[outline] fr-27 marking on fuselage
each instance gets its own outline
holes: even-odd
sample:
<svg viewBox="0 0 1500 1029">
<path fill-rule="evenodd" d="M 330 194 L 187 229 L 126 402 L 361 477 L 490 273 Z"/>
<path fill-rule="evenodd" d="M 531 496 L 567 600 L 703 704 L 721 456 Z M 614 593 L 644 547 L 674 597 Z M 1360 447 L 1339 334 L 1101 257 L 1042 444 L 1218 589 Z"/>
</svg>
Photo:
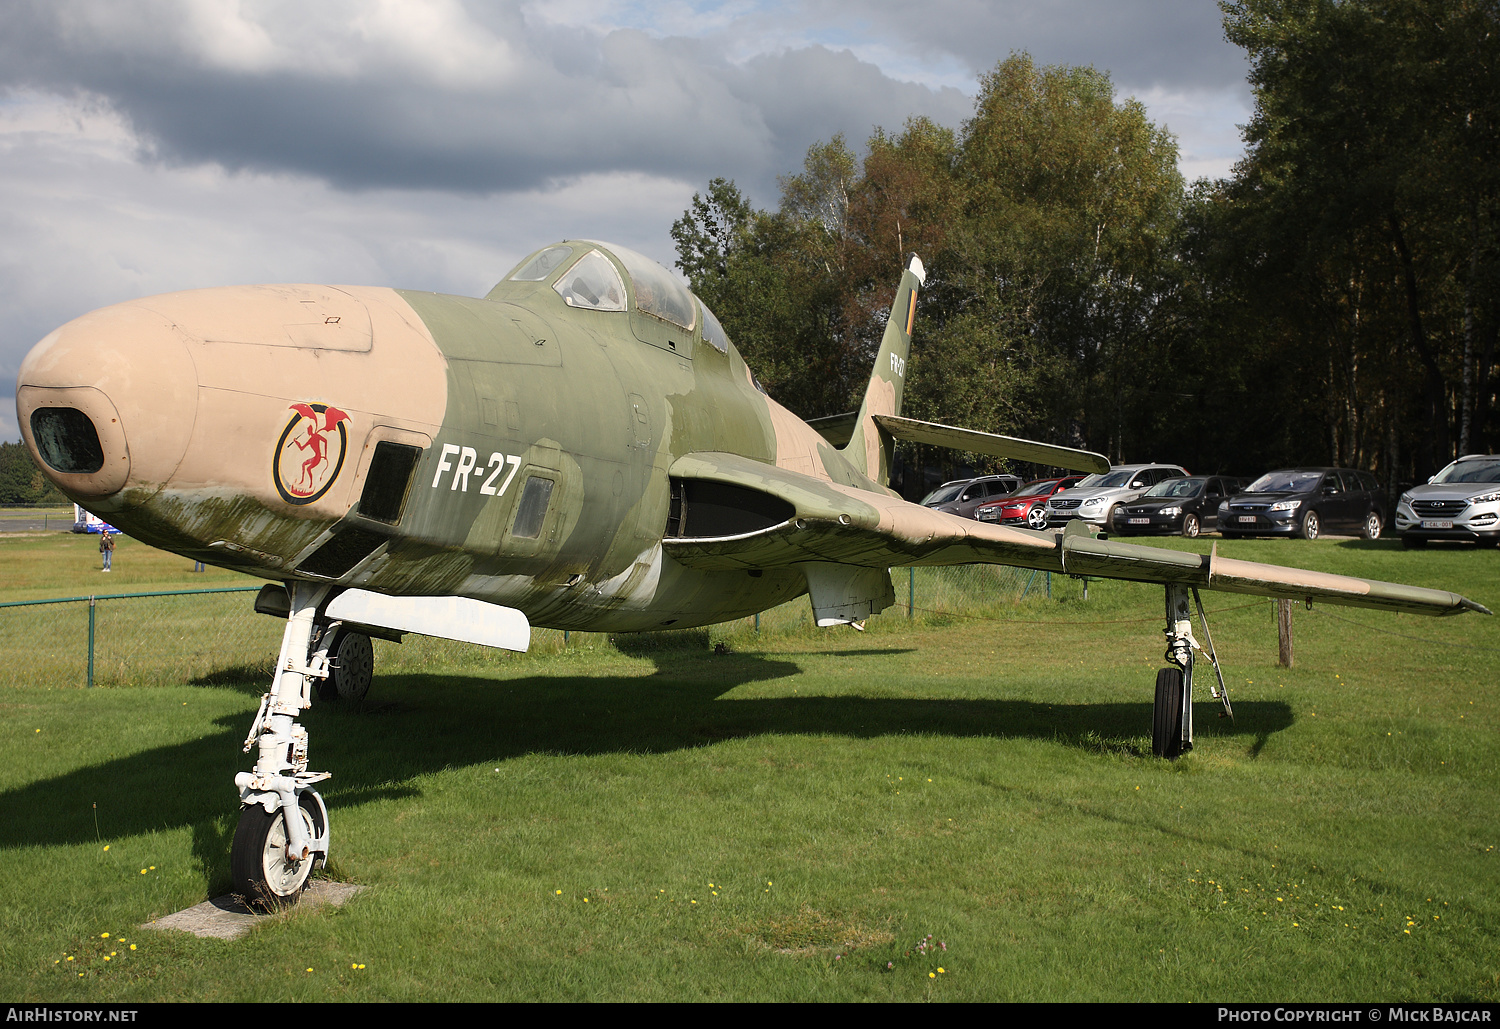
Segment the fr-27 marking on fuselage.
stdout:
<svg viewBox="0 0 1500 1029">
<path fill-rule="evenodd" d="M 515 476 L 521 462 L 521 457 L 492 451 L 485 466 L 477 466 L 478 454 L 474 448 L 449 443 L 443 445 L 431 487 L 436 488 L 447 471 L 454 471 L 449 489 L 467 492 L 469 477 L 485 475 L 485 467 L 492 469 L 479 488 L 480 493 L 487 496 L 502 496 Z M 510 471 L 498 487 L 494 485 L 495 480 L 508 464 Z M 449 462 L 449 458 L 455 454 L 459 457 L 456 465 Z"/>
</svg>

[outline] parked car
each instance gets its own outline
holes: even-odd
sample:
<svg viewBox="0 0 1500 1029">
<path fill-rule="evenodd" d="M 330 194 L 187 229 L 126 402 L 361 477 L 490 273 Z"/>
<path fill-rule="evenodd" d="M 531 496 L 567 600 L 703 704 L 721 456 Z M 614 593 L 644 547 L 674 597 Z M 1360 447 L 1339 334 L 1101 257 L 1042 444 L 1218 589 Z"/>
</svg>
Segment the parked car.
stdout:
<svg viewBox="0 0 1500 1029">
<path fill-rule="evenodd" d="M 1041 530 L 1046 527 L 1047 516 L 1045 502 L 1048 497 L 1061 490 L 1077 485 L 1085 476 L 1071 475 L 1066 477 L 1033 480 L 1018 488 L 1013 495 L 997 500 L 987 501 L 976 508 L 974 514 L 976 520 L 992 523 L 1017 525 L 1024 524 L 1033 529 Z"/>
<path fill-rule="evenodd" d="M 1059 526 L 1078 517 L 1102 528 L 1109 528 L 1118 505 L 1134 501 L 1150 488 L 1167 478 L 1188 476 L 1188 472 L 1182 466 L 1157 464 L 1113 465 L 1108 472 L 1090 474 L 1075 486 L 1052 495 L 1047 502 L 1047 525 Z"/>
<path fill-rule="evenodd" d="M 1244 491 L 1226 500 L 1219 509 L 1219 525 L 1221 536 L 1284 535 L 1315 539 L 1329 530 L 1355 532 L 1367 539 L 1378 539 L 1387 520 L 1385 497 L 1372 473 L 1347 469 L 1321 468 L 1301 468 L 1272 471 L 1253 481 Z"/>
<path fill-rule="evenodd" d="M 968 518 L 972 518 L 975 508 L 989 500 L 1012 494 L 1022 483 L 1021 477 L 1010 474 L 997 474 L 945 483 L 922 500 L 922 506 Z"/>
<path fill-rule="evenodd" d="M 1422 547 L 1430 540 L 1455 540 L 1475 542 L 1483 546 L 1493 546 L 1500 542 L 1500 455 L 1466 455 L 1451 463 L 1425 484 L 1404 492 L 1398 502 L 1395 525 L 1405 547 Z"/>
<path fill-rule="evenodd" d="M 1111 532 L 1123 535 L 1176 533 L 1191 538 L 1218 527 L 1218 510 L 1223 500 L 1245 488 L 1245 480 L 1223 476 L 1190 476 L 1166 479 L 1154 486 L 1135 502 L 1120 506 L 1110 527 Z"/>
</svg>

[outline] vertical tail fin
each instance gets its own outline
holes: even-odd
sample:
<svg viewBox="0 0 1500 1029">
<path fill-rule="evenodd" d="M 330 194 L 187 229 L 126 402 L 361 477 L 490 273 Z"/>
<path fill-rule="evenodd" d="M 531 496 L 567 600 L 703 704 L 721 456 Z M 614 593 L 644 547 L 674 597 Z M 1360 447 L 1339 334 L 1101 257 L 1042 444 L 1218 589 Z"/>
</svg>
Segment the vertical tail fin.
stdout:
<svg viewBox="0 0 1500 1029">
<path fill-rule="evenodd" d="M 873 421 L 873 415 L 900 415 L 918 291 L 925 281 L 925 270 L 919 258 L 913 253 L 897 289 L 875 367 L 865 393 L 850 440 L 841 453 L 852 465 L 870 479 L 882 485 L 889 483 L 893 448 L 893 438 Z"/>
</svg>

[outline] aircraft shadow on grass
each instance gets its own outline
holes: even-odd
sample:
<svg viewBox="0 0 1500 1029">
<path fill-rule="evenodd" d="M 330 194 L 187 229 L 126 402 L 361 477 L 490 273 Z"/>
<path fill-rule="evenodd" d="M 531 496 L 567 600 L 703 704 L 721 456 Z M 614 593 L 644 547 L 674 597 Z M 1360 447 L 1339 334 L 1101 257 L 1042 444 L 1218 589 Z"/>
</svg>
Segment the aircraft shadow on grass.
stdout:
<svg viewBox="0 0 1500 1029">
<path fill-rule="evenodd" d="M 741 685 L 794 676 L 802 670 L 792 661 L 762 654 L 686 652 L 680 649 L 645 654 L 658 665 L 652 675 L 635 677 L 390 674 L 377 677 L 369 698 L 361 704 L 317 704 L 300 718 L 310 731 L 315 766 L 335 772 L 322 791 L 330 810 L 421 793 L 409 780 L 424 773 L 540 753 L 570 755 L 663 753 L 760 735 L 841 735 L 854 739 L 906 734 L 1043 739 L 1085 749 L 1140 753 L 1139 740 L 1150 731 L 1150 702 L 1068 705 L 1021 700 L 890 698 L 818 695 L 720 700 Z M 211 886 L 224 882 L 236 819 L 233 790 L 224 787 L 249 761 L 239 748 L 250 717 L 242 712 L 216 720 L 222 730 L 193 740 L 131 754 L 0 793 L 0 848 L 79 844 L 96 840 L 95 811 L 104 841 L 151 831 L 194 826 L 194 851 Z M 1218 736 L 1252 737 L 1252 754 L 1294 719 L 1284 702 L 1246 701 L 1237 706 L 1235 722 L 1217 719 L 1218 703 L 1206 700 L 1194 705 L 1200 744 Z M 889 650 L 836 651 L 838 657 L 890 656 Z"/>
</svg>

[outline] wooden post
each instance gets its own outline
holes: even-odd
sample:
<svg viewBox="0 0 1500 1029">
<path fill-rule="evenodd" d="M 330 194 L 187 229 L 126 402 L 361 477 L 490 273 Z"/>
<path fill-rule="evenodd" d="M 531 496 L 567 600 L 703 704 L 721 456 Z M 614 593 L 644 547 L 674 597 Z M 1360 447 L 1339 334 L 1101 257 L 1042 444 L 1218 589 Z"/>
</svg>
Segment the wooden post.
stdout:
<svg viewBox="0 0 1500 1029">
<path fill-rule="evenodd" d="M 1281 599 L 1276 601 L 1276 612 L 1279 648 L 1279 666 L 1287 668 L 1293 667 L 1292 610 L 1292 600 Z"/>
</svg>

